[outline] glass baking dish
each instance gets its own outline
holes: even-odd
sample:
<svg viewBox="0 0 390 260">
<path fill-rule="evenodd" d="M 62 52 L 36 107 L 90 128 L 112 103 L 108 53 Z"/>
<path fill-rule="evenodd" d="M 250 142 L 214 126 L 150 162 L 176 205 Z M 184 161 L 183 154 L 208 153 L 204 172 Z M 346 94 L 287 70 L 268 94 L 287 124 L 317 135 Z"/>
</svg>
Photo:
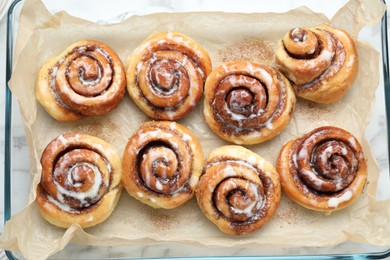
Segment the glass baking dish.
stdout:
<svg viewBox="0 0 390 260">
<path fill-rule="evenodd" d="M 176 259 L 188 257 L 192 259 L 203 259 L 224 258 L 228 256 L 232 259 L 276 258 L 297 259 L 325 258 L 329 259 L 343 257 L 349 258 L 370 259 L 386 258 L 390 256 L 390 248 L 349 242 L 331 247 L 277 248 L 225 248 L 194 246 L 174 243 L 152 243 L 141 245 L 109 247 L 95 247 L 70 244 L 51 258 L 57 259 L 136 258 L 153 258 Z M 28 161 L 28 152 L 21 118 L 18 105 L 7 85 L 5 99 L 5 127 L 4 180 L 4 218 L 5 222 L 16 212 L 23 208 L 27 201 L 30 188 L 30 181 Z M 387 17 L 385 13 L 380 24 L 364 29 L 358 37 L 362 40 L 367 41 L 377 49 L 381 54 L 383 70 L 376 96 L 376 102 L 373 109 L 373 116 L 366 132 L 367 137 L 371 144 L 381 168 L 380 184 L 377 195 L 379 199 L 390 199 L 389 159 L 388 150 L 389 145 L 388 138 L 390 122 L 386 120 L 390 112 L 390 86 L 388 66 Z M 307 6 L 317 12 L 322 12 L 319 1 L 283 1 L 290 4 L 278 9 L 272 2 L 259 4 L 259 9 L 243 8 L 233 1 L 227 1 L 222 8 L 215 0 L 205 4 L 202 0 L 192 2 L 178 1 L 150 0 L 145 1 L 145 5 L 137 4 L 126 4 L 122 1 L 117 1 L 124 4 L 117 13 L 103 15 L 104 19 L 97 19 L 84 14 L 83 18 L 91 19 L 100 24 L 118 22 L 131 15 L 159 12 L 194 11 L 204 11 L 265 12 L 273 11 L 282 12 L 303 5 Z M 23 1 L 16 0 L 11 6 L 8 12 L 6 82 L 11 78 L 14 44 L 18 27 L 18 20 Z M 59 3 L 54 1 L 46 1 L 50 11 L 67 10 L 66 5 L 75 4 L 77 1 L 68 1 Z M 331 5 L 337 1 L 330 2 L 331 8 L 326 9 L 329 18 L 347 1 L 339 1 L 334 5 Z M 5 252 L 10 259 L 22 258 L 17 253 Z M 374 30 L 381 31 L 381 36 L 375 37 L 371 35 Z M 240 4 L 249 4 L 250 0 Z M 73 15 L 78 15 L 77 11 L 74 11 Z M 382 123 L 382 128 L 377 128 Z M 0 230 L 2 233 L 3 225 Z"/>
</svg>

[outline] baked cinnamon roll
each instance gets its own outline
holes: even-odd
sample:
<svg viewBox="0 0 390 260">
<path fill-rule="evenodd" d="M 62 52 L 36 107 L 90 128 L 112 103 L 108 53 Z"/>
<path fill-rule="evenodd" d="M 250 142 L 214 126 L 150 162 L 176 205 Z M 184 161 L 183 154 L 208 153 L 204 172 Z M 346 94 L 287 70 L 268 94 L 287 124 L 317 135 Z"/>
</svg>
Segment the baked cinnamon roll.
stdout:
<svg viewBox="0 0 390 260">
<path fill-rule="evenodd" d="M 123 157 L 123 172 L 122 181 L 124 186 L 130 195 L 143 203 L 155 208 L 162 208 L 169 209 L 177 207 L 181 205 L 193 197 L 194 190 L 202 170 L 203 160 L 203 154 L 200 144 L 195 136 L 186 128 L 174 122 L 162 121 L 146 122 L 141 127 L 129 140 L 125 149 Z"/>
<path fill-rule="evenodd" d="M 225 63 L 213 70 L 207 79 L 205 86 L 204 113 L 205 120 L 212 130 L 224 140 L 238 144 L 254 144 L 266 141 L 279 134 L 289 122 L 296 102 L 294 92 L 288 80 L 281 74 L 272 68 L 254 63 L 243 61 Z"/>
<path fill-rule="evenodd" d="M 196 189 L 196 197 L 200 208 L 206 217 L 216 225 L 222 231 L 228 234 L 242 235 L 251 233 L 257 231 L 272 218 L 280 202 L 281 191 L 279 179 L 279 176 L 274 167 L 260 156 L 241 146 L 224 146 L 213 150 L 205 160 L 204 173 L 201 178 Z"/>
<path fill-rule="evenodd" d="M 115 108 L 123 98 L 126 84 L 124 67 L 118 55 L 109 47 L 101 42 L 90 40 L 85 40 L 74 43 L 58 56 L 47 61 L 41 68 L 38 75 L 36 86 L 36 91 L 37 99 L 48 113 L 57 120 L 62 121 L 75 121 L 85 116 L 106 114 Z"/>
<path fill-rule="evenodd" d="M 120 157 L 112 146 L 98 138 L 82 134 L 73 133 L 69 133 L 59 136 L 49 143 L 42 155 L 41 160 L 42 172 L 41 181 L 37 188 L 37 193 L 36 202 L 43 217 L 50 223 L 59 227 L 68 227 L 72 224 L 78 224 L 82 227 L 90 227 L 102 222 L 109 217 L 116 206 L 120 196 L 122 188 L 121 181 L 122 170 Z"/>
<path fill-rule="evenodd" d="M 331 126 L 327 126 L 318 128 L 296 139 L 290 141 L 286 144 L 282 148 L 277 161 L 277 170 L 280 175 L 282 187 L 287 196 L 299 204 L 307 208 L 320 211 L 332 211 L 341 209 L 351 204 L 361 193 L 366 182 L 367 176 L 367 167 L 363 151 L 357 139 L 350 133 L 342 129 Z"/>
<path fill-rule="evenodd" d="M 297 96 L 319 103 L 331 103 L 340 99 L 348 90 L 356 78 L 358 67 L 358 54 L 353 40 L 348 33 L 340 29 L 324 25 L 314 28 L 295 28 L 286 33 L 278 46 L 276 53 L 276 63 L 280 66 L 280 70 L 292 81 Z"/>
<path fill-rule="evenodd" d="M 183 34 L 176 32 L 161 32 L 152 35 L 143 42 L 128 58 L 126 71 L 127 81 L 127 88 L 131 98 L 144 113 L 153 119 L 166 120 L 174 120 L 182 118 L 191 111 L 201 99 L 203 92 L 204 82 L 211 70 L 211 61 L 207 52 L 196 42 Z"/>
</svg>

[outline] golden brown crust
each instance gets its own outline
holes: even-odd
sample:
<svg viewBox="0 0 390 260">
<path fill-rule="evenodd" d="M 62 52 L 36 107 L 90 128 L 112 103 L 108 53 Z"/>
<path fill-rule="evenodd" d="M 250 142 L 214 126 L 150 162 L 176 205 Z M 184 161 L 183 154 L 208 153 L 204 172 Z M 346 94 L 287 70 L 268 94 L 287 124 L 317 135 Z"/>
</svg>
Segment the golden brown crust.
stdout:
<svg viewBox="0 0 390 260">
<path fill-rule="evenodd" d="M 358 54 L 353 40 L 348 33 L 341 29 L 323 25 L 318 27 L 305 29 L 301 28 L 295 28 L 289 31 L 279 43 L 276 53 L 276 63 L 280 66 L 280 70 L 292 81 L 297 96 L 320 103 L 332 103 L 344 96 L 356 78 L 358 67 Z"/>
<path fill-rule="evenodd" d="M 281 74 L 272 68 L 254 63 L 243 61 L 225 63 L 213 70 L 207 79 L 205 86 L 204 113 L 205 120 L 212 130 L 224 140 L 238 144 L 254 144 L 263 142 L 272 138 L 280 133 L 288 123 L 291 117 L 296 101 L 294 92 L 288 80 Z"/>
<path fill-rule="evenodd" d="M 287 196 L 299 204 L 309 209 L 321 211 L 333 211 L 341 209 L 349 205 L 358 198 L 364 187 L 367 177 L 367 168 L 366 163 L 362 149 L 357 139 L 350 133 L 342 129 L 330 126 L 315 129 L 309 133 L 290 141 L 284 145 L 280 152 L 277 162 L 277 171 L 279 172 L 283 189 Z"/>
<path fill-rule="evenodd" d="M 200 208 L 207 218 L 215 224 L 222 231 L 228 234 L 242 235 L 252 233 L 258 230 L 266 223 L 271 220 L 280 202 L 281 190 L 278 174 L 273 166 L 258 155 L 245 148 L 238 146 L 225 146 L 214 149 L 205 160 L 204 173 L 201 178 L 196 189 L 196 197 Z"/>
<path fill-rule="evenodd" d="M 174 120 L 182 118 L 187 114 L 195 107 L 202 97 L 204 82 L 211 71 L 211 61 L 207 52 L 196 42 L 183 34 L 176 32 L 160 32 L 150 36 L 131 54 L 127 60 L 126 72 L 127 82 L 127 88 L 131 98 L 144 113 L 153 119 L 166 120 Z"/>
<path fill-rule="evenodd" d="M 129 140 L 125 149 L 123 157 L 123 171 L 122 182 L 129 194 L 138 200 L 152 207 L 169 209 L 177 207 L 181 205 L 193 197 L 194 190 L 202 171 L 203 161 L 203 154 L 200 144 L 195 136 L 187 129 L 183 126 L 174 122 L 162 121 L 145 122 L 141 127 Z"/>
<path fill-rule="evenodd" d="M 74 121 L 89 115 L 100 115 L 105 114 L 116 108 L 119 103 L 122 99 L 125 91 L 126 84 L 124 67 L 118 55 L 108 46 L 100 42 L 92 40 L 85 40 L 74 43 L 58 56 L 47 61 L 41 68 L 37 78 L 36 87 L 36 95 L 38 100 L 47 112 L 55 119 L 61 121 Z"/>
<path fill-rule="evenodd" d="M 121 161 L 115 149 L 110 145 L 104 141 L 98 138 L 86 135 L 74 133 L 69 133 L 60 136 L 50 142 L 43 152 L 41 159 L 42 172 L 41 181 L 37 188 L 37 195 L 36 202 L 43 217 L 52 224 L 57 226 L 66 228 L 73 224 L 78 224 L 82 227 L 90 227 L 100 223 L 109 217 L 116 206 L 120 196 L 122 188 L 121 181 L 122 170 Z"/>
</svg>

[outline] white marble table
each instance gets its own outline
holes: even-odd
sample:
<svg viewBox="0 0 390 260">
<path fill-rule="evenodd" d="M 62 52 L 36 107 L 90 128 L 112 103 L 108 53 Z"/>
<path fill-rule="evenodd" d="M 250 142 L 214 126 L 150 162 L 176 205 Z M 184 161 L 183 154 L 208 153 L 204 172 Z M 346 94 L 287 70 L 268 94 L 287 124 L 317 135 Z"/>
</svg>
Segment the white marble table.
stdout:
<svg viewBox="0 0 390 260">
<path fill-rule="evenodd" d="M 262 9 L 256 8 L 255 1 L 249 0 L 241 1 L 238 6 L 236 0 L 225 0 L 222 7 L 219 1 L 211 1 L 199 0 L 195 1 L 177 0 L 156 0 L 134 1 L 121 0 L 109 1 L 98 1 L 99 5 L 93 0 L 80 1 L 76 0 L 59 1 L 51 0 L 44 0 L 51 11 L 58 11 L 64 9 L 73 15 L 101 23 L 116 22 L 132 14 L 142 14 L 163 11 L 190 11 L 194 10 L 203 11 L 212 11 L 221 10 L 233 12 L 252 12 L 256 11 L 263 12 L 283 12 L 302 5 L 306 5 L 316 12 L 322 12 L 330 18 L 347 0 L 328 0 L 325 5 L 314 5 L 312 0 L 303 0 L 295 1 L 291 0 L 261 1 Z M 12 141 L 13 157 L 13 179 L 29 180 L 27 145 L 24 136 L 24 132 L 16 104 L 14 104 L 14 112 L 12 129 L 13 133 Z M 3 223 L 3 181 L 4 147 L 5 79 L 6 39 L 6 16 L 0 22 L 0 86 L 4 86 L 0 92 L 0 156 L 1 160 L 0 175 L 0 222 Z M 385 117 L 382 115 L 373 120 L 367 130 L 367 136 L 374 148 L 378 161 L 382 169 L 389 169 L 386 155 L 387 149 L 386 144 L 381 140 L 385 140 Z M 14 189 L 12 195 L 16 199 L 12 202 L 13 207 L 12 211 L 16 212 L 24 206 L 28 198 L 29 182 L 26 181 L 18 185 L 18 189 Z M 375 48 L 380 51 L 380 42 L 376 40 L 380 38 L 380 25 L 366 28 L 361 34 L 361 38 L 368 39 Z M 146 252 L 144 256 L 163 256 L 167 253 L 163 247 L 155 246 L 138 249 Z M 79 252 L 86 249 L 76 247 L 73 253 L 63 253 L 57 256 L 63 258 L 76 257 Z M 374 113 L 378 111 L 383 111 L 384 101 L 380 100 L 374 109 Z M 390 198 L 390 191 L 379 194 L 382 198 Z M 138 10 L 133 12 L 123 13 L 123 10 Z M 112 253 L 116 258 L 124 255 Z M 4 225 L 0 224 L 0 234 Z M 291 253 L 300 253 L 297 251 L 292 249 Z M 317 252 L 308 249 L 307 253 Z M 232 250 L 232 254 L 239 253 Z M 382 178 L 388 178 L 387 174 Z M 180 248 L 176 251 L 180 254 Z M 155 7 L 151 8 L 149 4 Z"/>
</svg>

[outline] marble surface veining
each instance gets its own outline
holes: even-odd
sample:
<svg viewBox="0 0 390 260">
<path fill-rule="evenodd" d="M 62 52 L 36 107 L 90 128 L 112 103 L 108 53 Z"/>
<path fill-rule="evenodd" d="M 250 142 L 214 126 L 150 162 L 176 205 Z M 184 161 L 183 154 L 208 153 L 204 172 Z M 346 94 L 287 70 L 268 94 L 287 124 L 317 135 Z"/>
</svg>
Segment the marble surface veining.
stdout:
<svg viewBox="0 0 390 260">
<path fill-rule="evenodd" d="M 347 0 L 328 0 L 326 5 L 314 4 L 320 1 L 305 0 L 295 1 L 291 0 L 261 1 L 241 0 L 239 5 L 237 0 L 225 0 L 222 6 L 218 0 L 213 1 L 199 0 L 194 1 L 178 0 L 151 0 L 137 1 L 117 0 L 113 1 L 73 0 L 62 1 L 44 0 L 50 11 L 56 12 L 64 9 L 73 15 L 87 19 L 101 24 L 114 22 L 118 22 L 127 17 L 134 14 L 144 14 L 156 12 L 189 11 L 214 11 L 221 10 L 229 12 L 283 12 L 302 5 L 308 5 L 313 11 L 322 12 L 330 18 Z M 88 256 L 101 256 L 102 254 L 117 258 L 132 255 L 150 257 L 159 257 L 176 255 L 182 256 L 188 255 L 189 249 L 202 255 L 243 255 L 258 255 L 258 250 L 224 249 L 222 253 L 220 249 L 210 249 L 206 252 L 200 248 L 183 246 L 176 247 L 161 244 L 139 247 L 109 247 L 97 248 L 76 246 L 72 245 L 72 250 L 61 252 L 54 257 L 59 258 L 76 258 L 81 255 Z M 28 168 L 28 150 L 18 106 L 13 99 L 12 134 L 12 212 L 16 212 L 24 207 L 28 198 L 28 193 L 30 185 L 30 180 Z M 383 80 L 377 94 L 378 99 L 373 110 L 374 115 L 366 133 L 383 173 L 388 173 L 388 165 L 386 141 L 386 133 L 383 92 Z M 6 30 L 6 16 L 0 22 L 0 86 L 4 86 L 0 92 L 0 156 L 1 160 L 0 177 L 0 197 L 4 197 L 4 159 L 4 136 L 5 90 Z M 380 53 L 380 25 L 364 28 L 359 37 L 370 42 Z M 289 254 L 297 254 L 306 253 L 311 254 L 326 253 L 328 248 L 308 248 L 306 249 L 286 249 L 280 253 Z M 386 186 L 379 189 L 378 194 L 379 198 L 390 198 L 390 190 Z M 358 246 L 351 243 L 346 245 L 339 245 L 340 253 L 345 251 L 346 247 L 356 251 Z M 0 199 L 0 222 L 3 223 L 4 201 Z M 381 174 L 381 183 L 388 184 L 389 174 Z M 273 250 L 261 252 L 265 254 L 273 254 Z M 0 225 L 0 234 L 3 230 L 3 224 Z M 360 248 L 361 252 L 366 252 L 366 248 Z M 0 252 L 0 260 L 5 256 Z M 382 71 L 380 67 L 380 74 L 382 79 Z M 126 12 L 122 10 L 134 10 Z"/>
</svg>

